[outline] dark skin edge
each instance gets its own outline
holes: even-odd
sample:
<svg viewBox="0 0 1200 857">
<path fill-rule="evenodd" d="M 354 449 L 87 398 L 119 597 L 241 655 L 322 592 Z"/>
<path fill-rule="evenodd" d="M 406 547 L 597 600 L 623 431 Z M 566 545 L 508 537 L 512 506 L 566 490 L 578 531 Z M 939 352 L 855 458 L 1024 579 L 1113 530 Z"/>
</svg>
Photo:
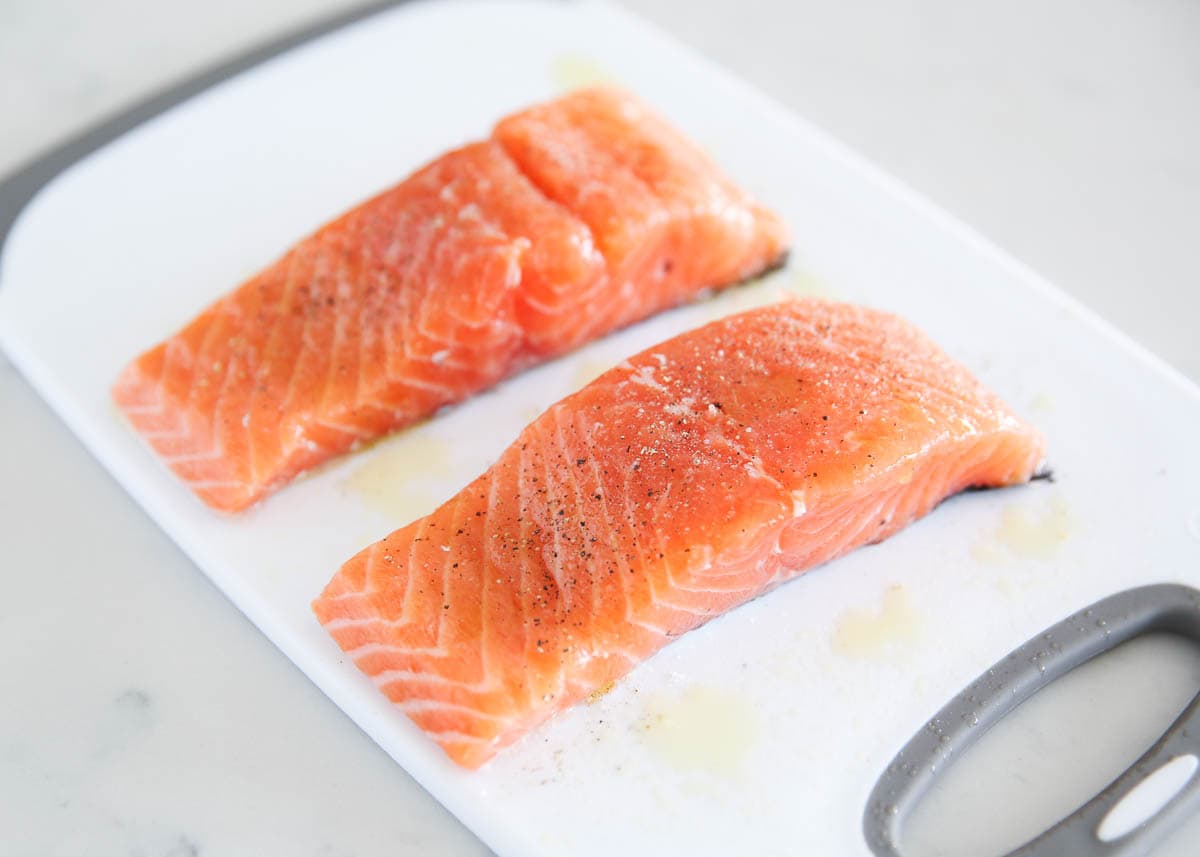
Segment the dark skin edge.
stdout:
<svg viewBox="0 0 1200 857">
<path fill-rule="evenodd" d="M 1030 477 L 1029 482 L 1044 481 L 1050 484 L 1054 484 L 1057 482 L 1053 469 L 1048 466 L 1045 466 Z M 966 487 L 961 493 L 976 492 L 983 491 L 994 490 L 997 486 L 975 485 Z"/>
</svg>

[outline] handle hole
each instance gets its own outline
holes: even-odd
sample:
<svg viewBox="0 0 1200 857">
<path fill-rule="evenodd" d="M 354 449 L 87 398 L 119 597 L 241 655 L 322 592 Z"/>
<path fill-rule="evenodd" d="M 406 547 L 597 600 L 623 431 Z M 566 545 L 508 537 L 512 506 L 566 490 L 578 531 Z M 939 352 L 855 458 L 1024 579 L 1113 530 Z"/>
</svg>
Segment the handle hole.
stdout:
<svg viewBox="0 0 1200 857">
<path fill-rule="evenodd" d="M 1200 761 L 1195 755 L 1187 754 L 1174 757 L 1145 778 L 1112 807 L 1098 826 L 1096 835 L 1103 842 L 1110 842 L 1123 837 L 1155 816 L 1184 788 L 1192 778 Z"/>
<path fill-rule="evenodd" d="M 1200 689 L 1200 645 L 1179 635 L 1158 633 L 1139 636 L 1093 659 L 1052 682 L 1002 719 L 974 745 L 960 755 L 935 780 L 899 831 L 904 857 L 939 857 L 964 854 L 997 857 L 1023 844 L 1078 808 L 1111 782 L 1152 745 Z"/>
</svg>

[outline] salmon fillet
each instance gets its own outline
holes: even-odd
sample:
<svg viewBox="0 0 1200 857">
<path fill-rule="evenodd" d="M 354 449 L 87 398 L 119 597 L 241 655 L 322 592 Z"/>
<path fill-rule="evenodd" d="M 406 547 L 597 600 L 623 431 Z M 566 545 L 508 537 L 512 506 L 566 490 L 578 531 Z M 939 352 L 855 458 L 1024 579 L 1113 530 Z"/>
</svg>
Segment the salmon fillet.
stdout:
<svg viewBox="0 0 1200 857">
<path fill-rule="evenodd" d="M 782 221 L 744 195 L 690 142 L 632 96 L 613 88 L 587 89 L 501 120 L 490 139 L 452 151 L 303 240 L 273 264 L 209 307 L 182 330 L 138 357 L 122 372 L 111 392 L 117 405 L 165 463 L 205 502 L 219 510 L 241 510 L 323 461 L 476 393 L 521 370 L 710 289 L 743 280 L 780 263 L 787 247 Z"/>
<path fill-rule="evenodd" d="M 674 638 L 810 568 L 864 544 L 884 539 L 968 486 L 1005 486 L 1029 480 L 1043 459 L 1043 438 L 912 325 L 885 312 L 819 300 L 795 300 L 730 317 L 660 344 L 619 365 L 539 416 L 483 475 L 430 515 L 398 530 L 348 560 L 313 605 L 316 616 L 358 667 L 458 764 L 476 768 L 541 722 L 618 679 Z"/>
</svg>

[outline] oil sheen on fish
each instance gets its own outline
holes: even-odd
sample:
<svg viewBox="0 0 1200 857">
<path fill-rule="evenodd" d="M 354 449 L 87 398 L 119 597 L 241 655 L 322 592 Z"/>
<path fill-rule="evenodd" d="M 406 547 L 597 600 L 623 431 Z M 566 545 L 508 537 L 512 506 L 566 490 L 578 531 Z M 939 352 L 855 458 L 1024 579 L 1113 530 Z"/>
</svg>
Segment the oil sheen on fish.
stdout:
<svg viewBox="0 0 1200 857">
<path fill-rule="evenodd" d="M 241 510 L 321 462 L 475 394 L 514 373 L 710 289 L 738 282 L 779 264 L 787 248 L 783 223 L 736 188 L 697 147 L 633 96 L 608 87 L 580 91 L 504 118 L 489 139 L 452 151 L 303 240 L 273 264 L 203 311 L 181 331 L 138 357 L 122 373 L 112 389 L 115 402 L 163 461 L 205 502 L 219 510 Z"/>
<path fill-rule="evenodd" d="M 317 618 L 362 671 L 461 766 L 476 767 L 550 716 L 617 680 L 672 639 L 799 574 L 858 546 L 883 540 L 958 491 L 973 486 L 1008 486 L 1030 480 L 1043 458 L 1043 437 L 911 324 L 881 311 L 815 299 L 790 301 L 723 319 L 641 352 L 556 404 L 530 424 L 489 470 L 431 514 L 394 532 L 346 562 L 313 605 Z"/>
</svg>

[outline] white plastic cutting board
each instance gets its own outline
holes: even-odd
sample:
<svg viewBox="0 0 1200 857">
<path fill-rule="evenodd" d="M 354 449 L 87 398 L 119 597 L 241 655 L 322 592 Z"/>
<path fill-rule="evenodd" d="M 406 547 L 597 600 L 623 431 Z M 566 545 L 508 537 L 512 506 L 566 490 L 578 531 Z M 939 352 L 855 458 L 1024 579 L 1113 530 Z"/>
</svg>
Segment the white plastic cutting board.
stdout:
<svg viewBox="0 0 1200 857">
<path fill-rule="evenodd" d="M 865 854 L 859 825 L 867 794 L 884 766 L 924 720 L 975 675 L 1041 629 L 1102 596 L 1149 581 L 1200 584 L 1200 396 L 1195 388 L 1017 264 L 826 137 L 665 36 L 606 4 L 436 2 L 400 6 L 284 55 L 186 102 L 85 159 L 50 183 L 23 212 L 0 261 L 0 338 L 15 362 L 145 509 L 257 625 L 396 760 L 500 854 Z M 600 700 L 562 716 L 476 773 L 458 770 L 347 663 L 311 616 L 307 604 L 343 560 L 368 542 L 432 508 L 483 469 L 536 412 L 619 358 L 720 314 L 765 301 L 784 288 L 892 308 L 916 322 L 1047 432 L 1057 482 L 957 498 L 889 542 L 830 564 L 676 642 Z M 534 371 L 427 423 L 312 475 L 240 518 L 212 514 L 174 481 L 119 420 L 106 389 L 124 363 L 325 220 L 452 146 L 485 134 L 496 117 L 597 77 L 627 84 L 689 132 L 749 190 L 784 214 L 796 236 L 792 266 L 757 285 L 659 317 Z"/>
</svg>

